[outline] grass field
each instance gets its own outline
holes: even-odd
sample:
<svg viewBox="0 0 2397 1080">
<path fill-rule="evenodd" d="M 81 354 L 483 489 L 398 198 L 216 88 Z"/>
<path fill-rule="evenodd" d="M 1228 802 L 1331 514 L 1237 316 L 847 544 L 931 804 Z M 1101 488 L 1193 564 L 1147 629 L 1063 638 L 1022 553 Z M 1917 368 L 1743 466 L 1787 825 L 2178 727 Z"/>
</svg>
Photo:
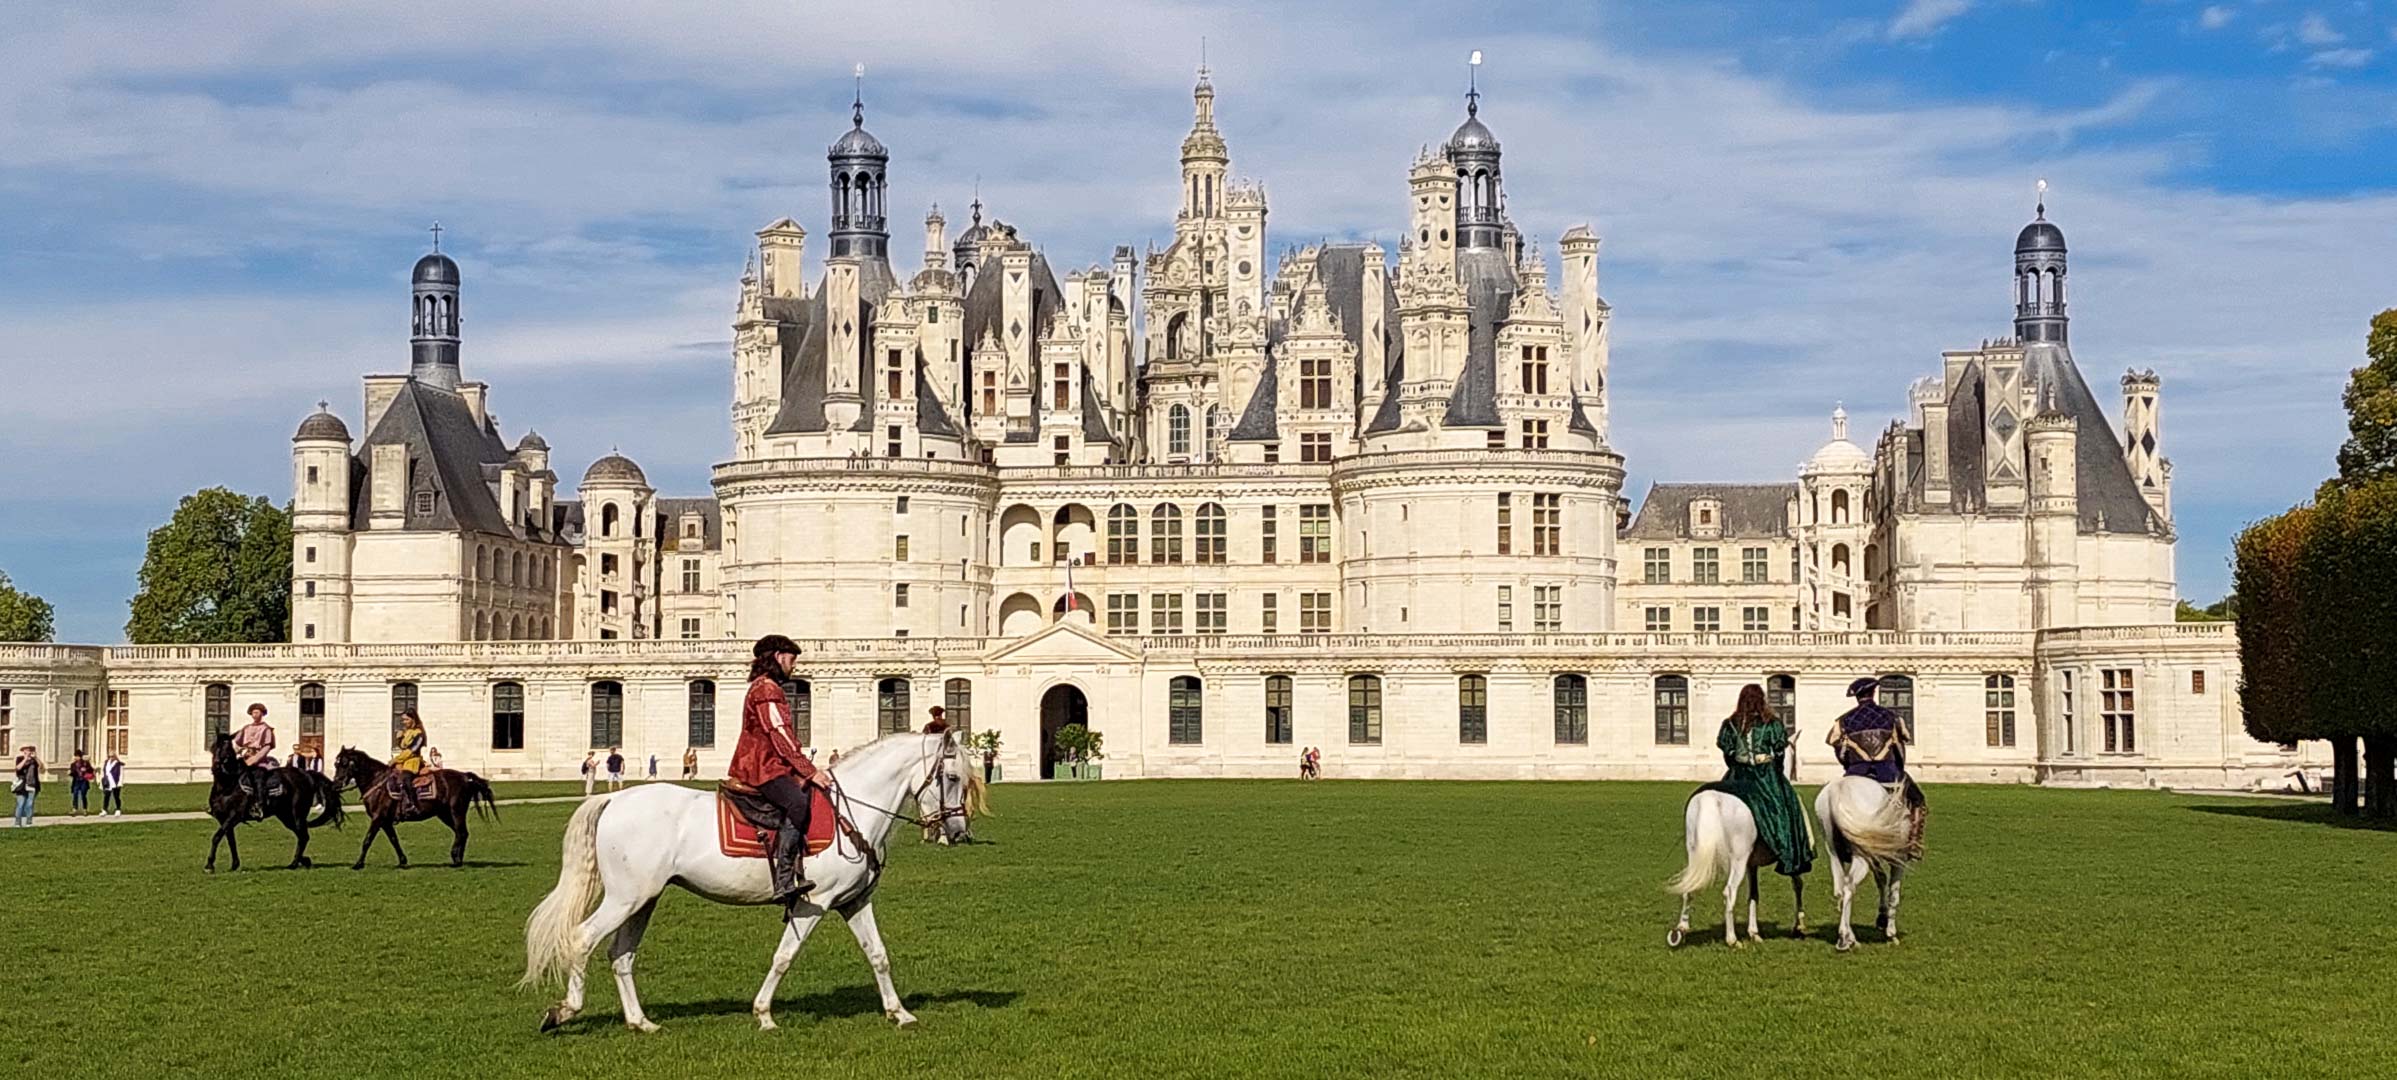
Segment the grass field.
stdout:
<svg viewBox="0 0 2397 1080">
<path fill-rule="evenodd" d="M 476 833 L 467 869 L 444 867 L 439 826 L 403 827 L 418 868 L 398 872 L 380 850 L 368 867 L 201 875 L 207 826 L 185 822 L 0 833 L 7 980 L 0 1075 L 399 1076 L 1264 1076 L 2387 1075 L 2397 1059 L 2386 1021 L 2386 979 L 2397 966 L 2397 922 L 2389 918 L 2397 833 L 2330 827 L 2317 806 L 2219 797 L 1987 787 L 1934 788 L 1930 858 L 1907 883 L 1904 944 L 1836 955 L 1828 943 L 1829 879 L 1819 868 L 1809 892 L 1812 938 L 1727 951 L 1704 904 L 1693 945 L 1663 946 L 1674 903 L 1658 886 L 1679 865 L 1681 785 L 1197 781 L 1003 786 L 974 847 L 898 849 L 878 906 L 901 992 L 922 1024 L 900 1032 L 883 1020 L 855 940 L 830 921 L 802 954 L 778 997 L 779 1032 L 758 1033 L 747 1010 L 777 932 L 774 915 L 669 892 L 640 955 L 643 1000 L 664 1031 L 644 1037 L 621 1028 L 612 986 L 597 963 L 591 1008 L 559 1036 L 534 1033 L 549 994 L 516 990 L 523 916 L 554 883 L 566 804 L 515 807 Z M 280 866 L 288 837 L 246 829 L 252 859 Z M 1788 887 L 1767 884 L 1767 935 L 1789 925 Z M 354 852 L 356 828 L 322 838 L 326 858 Z"/>
</svg>

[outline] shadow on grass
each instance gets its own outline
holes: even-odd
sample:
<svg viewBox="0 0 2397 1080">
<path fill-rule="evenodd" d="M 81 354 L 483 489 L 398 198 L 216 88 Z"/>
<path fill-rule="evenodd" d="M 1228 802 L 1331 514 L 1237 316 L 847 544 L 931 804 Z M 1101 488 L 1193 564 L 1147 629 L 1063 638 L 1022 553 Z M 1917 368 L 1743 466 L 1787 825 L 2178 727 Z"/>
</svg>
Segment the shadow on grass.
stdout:
<svg viewBox="0 0 2397 1080">
<path fill-rule="evenodd" d="M 803 1013 L 818 1020 L 881 1014 L 880 995 L 869 983 L 826 992 L 776 1000 L 774 1009 L 778 1018 L 786 1021 L 794 1014 Z M 1008 1008 L 1023 996 L 1020 991 L 959 990 L 933 993 L 901 994 L 901 1001 L 910 1011 L 931 1010 L 937 1014 L 941 1006 L 960 1004 L 983 1009 Z M 752 1001 L 746 998 L 660 1004 L 648 1011 L 657 1019 L 751 1014 Z"/>
<path fill-rule="evenodd" d="M 2190 805 L 2188 809 L 2203 813 L 2278 821 L 2322 825 L 2336 828 L 2391 832 L 2397 832 L 2397 821 L 2337 815 L 2328 803 L 2304 802 L 2254 801 L 2254 802 Z"/>
</svg>

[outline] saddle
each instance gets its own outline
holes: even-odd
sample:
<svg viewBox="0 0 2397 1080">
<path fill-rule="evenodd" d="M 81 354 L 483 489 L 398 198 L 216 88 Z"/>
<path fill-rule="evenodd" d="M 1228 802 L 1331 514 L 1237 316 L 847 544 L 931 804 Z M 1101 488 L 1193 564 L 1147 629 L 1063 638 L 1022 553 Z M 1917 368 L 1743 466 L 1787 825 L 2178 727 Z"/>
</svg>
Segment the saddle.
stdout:
<svg viewBox="0 0 2397 1080">
<path fill-rule="evenodd" d="M 784 824 L 783 814 L 777 806 L 747 790 L 728 782 L 718 787 L 716 800 L 719 843 L 721 853 L 730 858 L 766 858 L 772 853 L 776 833 Z M 838 822 L 829 794 L 822 789 L 810 786 L 810 818 L 805 855 L 817 855 L 832 845 Z"/>
</svg>

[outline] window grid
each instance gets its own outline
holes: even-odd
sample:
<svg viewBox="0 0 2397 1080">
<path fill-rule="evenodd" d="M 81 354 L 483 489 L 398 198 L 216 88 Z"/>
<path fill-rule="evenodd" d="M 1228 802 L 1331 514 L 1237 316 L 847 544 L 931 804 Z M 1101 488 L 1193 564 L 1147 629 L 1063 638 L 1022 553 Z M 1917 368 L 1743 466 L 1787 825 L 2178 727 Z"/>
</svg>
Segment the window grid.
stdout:
<svg viewBox="0 0 2397 1080">
<path fill-rule="evenodd" d="M 1289 675 L 1270 675 L 1265 679 L 1266 743 L 1285 746 L 1294 741 L 1293 680 Z"/>
<path fill-rule="evenodd" d="M 1765 583 L 1768 579 L 1768 549 L 1764 547 L 1744 547 L 1742 551 L 1742 579 L 1744 583 Z"/>
<path fill-rule="evenodd" d="M 884 677 L 877 682 L 877 731 L 881 736 L 910 730 L 911 695 L 911 681 L 903 677 Z"/>
<path fill-rule="evenodd" d="M 1307 592 L 1300 595 L 1301 632 L 1309 634 L 1325 634 L 1331 631 L 1331 605 L 1329 592 Z"/>
<path fill-rule="evenodd" d="M 944 682 L 944 719 L 960 736 L 961 744 L 964 736 L 972 734 L 972 689 L 970 680 L 963 678 L 950 678 Z"/>
<path fill-rule="evenodd" d="M 1483 744 L 1487 742 L 1487 703 L 1488 693 L 1486 676 L 1475 674 L 1460 676 L 1458 684 L 1459 743 L 1464 744 Z"/>
<path fill-rule="evenodd" d="M 103 735 L 104 753 L 122 756 L 128 752 L 130 729 L 129 690 L 108 690 Z M 6 699 L 7 691 L 0 691 L 0 729 L 8 726 Z M 8 739 L 0 736 L 0 745 L 4 745 Z"/>
<path fill-rule="evenodd" d="M 1152 510 L 1151 562 L 1156 564 L 1169 565 L 1182 563 L 1184 553 L 1182 523 L 1182 513 L 1177 505 L 1160 504 Z"/>
<path fill-rule="evenodd" d="M 2014 677 L 2009 674 L 1995 673 L 1985 676 L 1984 696 L 1986 745 L 1990 747 L 2012 747 L 2016 745 L 2016 690 Z"/>
<path fill-rule="evenodd" d="M 1276 563 L 1278 555 L 1278 524 L 1276 506 L 1267 505 L 1261 508 L 1262 519 L 1261 532 L 1261 562 L 1269 564 Z"/>
<path fill-rule="evenodd" d="M 1666 606 L 1649 606 L 1644 609 L 1644 629 L 1649 632 L 1671 632 L 1671 608 Z"/>
<path fill-rule="evenodd" d="M 1225 634 L 1228 627 L 1228 593 L 1198 593 L 1194 599 L 1194 619 L 1196 632 L 1200 634 Z"/>
<path fill-rule="evenodd" d="M 1512 522 L 1512 493 L 1499 493 L 1496 497 L 1496 553 L 1502 555 L 1511 554 Z"/>
<path fill-rule="evenodd" d="M 2135 753 L 2137 749 L 2134 673 L 2132 669 L 2122 668 L 2101 669 L 2101 714 L 2104 730 L 2104 750 L 2109 753 Z"/>
<path fill-rule="evenodd" d="M 1719 632 L 1721 627 L 1721 608 L 1714 606 L 1698 606 L 1692 608 L 1692 632 L 1706 633 Z"/>
<path fill-rule="evenodd" d="M 521 750 L 524 746 L 524 696 L 522 684 L 514 681 L 503 681 L 492 684 L 491 748 L 495 750 Z"/>
<path fill-rule="evenodd" d="M 1203 565 L 1221 565 L 1227 562 L 1227 519 L 1225 510 L 1220 504 L 1208 503 L 1200 506 L 1196 517 L 1194 562 Z"/>
<path fill-rule="evenodd" d="M 1270 635 L 1278 633 L 1278 594 L 1266 593 L 1261 596 L 1260 612 L 1261 632 Z"/>
<path fill-rule="evenodd" d="M 1195 677 L 1181 676 L 1173 679 L 1169 686 L 1169 743 L 1183 745 L 1203 743 L 1203 694 L 1201 681 Z"/>
<path fill-rule="evenodd" d="M 612 681 L 599 681 L 591 684 L 590 723 L 590 747 L 595 750 L 621 746 L 623 726 L 623 684 Z"/>
<path fill-rule="evenodd" d="M 1382 680 L 1376 675 L 1352 675 L 1349 680 L 1349 740 L 1350 744 L 1371 745 L 1380 744 L 1382 732 Z"/>
<path fill-rule="evenodd" d="M 1299 528 L 1301 544 L 1301 563 L 1330 563 L 1330 506 L 1326 504 L 1309 504 L 1301 506 Z"/>
<path fill-rule="evenodd" d="M 1300 437 L 1301 463 L 1327 463 L 1333 460 L 1330 433 L 1301 433 Z"/>
<path fill-rule="evenodd" d="M 1742 630 L 1748 632 L 1761 632 L 1769 630 L 1769 607 L 1761 606 L 1743 606 L 1742 611 Z"/>
<path fill-rule="evenodd" d="M 1534 631 L 1540 633 L 1552 633 L 1561 631 L 1562 585 L 1534 586 Z"/>
<path fill-rule="evenodd" d="M 1644 549 L 1644 572 L 1643 581 L 1647 584 L 1667 584 L 1671 582 L 1670 565 L 1670 549 L 1663 547 L 1648 547 Z"/>
<path fill-rule="evenodd" d="M 1679 675 L 1667 675 L 1656 678 L 1654 686 L 1655 742 L 1660 745 L 1687 745 L 1689 741 L 1689 690 L 1687 678 Z"/>
<path fill-rule="evenodd" d="M 1497 587 L 1497 623 L 1499 631 L 1511 631 L 1513 627 L 1513 586 L 1502 585 Z"/>
<path fill-rule="evenodd" d="M 1587 690 L 1586 677 L 1578 674 L 1557 675 L 1553 683 L 1554 727 L 1554 741 L 1561 745 L 1586 745 L 1588 741 Z"/>
<path fill-rule="evenodd" d="M 1720 584 L 1720 548 L 1708 546 L 1694 548 L 1692 553 L 1693 565 L 1692 582 L 1699 584 Z"/>
<path fill-rule="evenodd" d="M 1534 493 L 1533 498 L 1533 555 L 1562 555 L 1561 530 L 1561 493 Z"/>
<path fill-rule="evenodd" d="M 1108 560 L 1111 564 L 1135 564 L 1139 563 L 1140 537 L 1140 512 L 1129 504 L 1118 504 L 1109 511 Z"/>
<path fill-rule="evenodd" d="M 1107 631 L 1111 634 L 1133 635 L 1139 633 L 1139 595 L 1135 593 L 1114 593 L 1107 596 Z"/>
<path fill-rule="evenodd" d="M 1158 635 L 1183 633 L 1183 596 L 1178 593 L 1152 593 L 1150 597 L 1150 633 Z"/>
</svg>

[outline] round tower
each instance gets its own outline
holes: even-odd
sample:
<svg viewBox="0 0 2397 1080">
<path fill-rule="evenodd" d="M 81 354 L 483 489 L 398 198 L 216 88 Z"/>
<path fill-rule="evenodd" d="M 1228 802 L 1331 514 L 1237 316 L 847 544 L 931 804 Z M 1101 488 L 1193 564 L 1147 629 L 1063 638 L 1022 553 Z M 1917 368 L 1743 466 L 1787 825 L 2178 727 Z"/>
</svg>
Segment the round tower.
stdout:
<svg viewBox="0 0 2397 1080">
<path fill-rule="evenodd" d="M 2028 464 L 2027 551 L 2030 624 L 2034 630 L 2079 625 L 2078 597 L 2077 420 L 2049 405 L 2023 423 Z"/>
<path fill-rule="evenodd" d="M 1864 506 L 1873 466 L 1871 457 L 1849 439 L 1847 415 L 1842 405 L 1832 413 L 1832 436 L 1800 470 L 1799 540 L 1801 544 L 1800 589 L 1807 630 L 1844 630 L 1868 628 L 1868 600 L 1879 557 L 1871 542 L 1872 528 Z"/>
<path fill-rule="evenodd" d="M 294 643 L 348 642 L 350 617 L 349 541 L 351 497 L 351 438 L 345 424 L 321 401 L 317 412 L 303 419 L 293 438 L 294 494 L 292 505 L 293 563 L 291 635 Z"/>
<path fill-rule="evenodd" d="M 582 569 L 576 592 L 576 638 L 647 638 L 653 636 L 655 555 L 654 494 L 638 464 L 614 451 L 591 464 L 576 492 L 583 506 Z"/>
<path fill-rule="evenodd" d="M 858 65 L 858 91 L 853 100 L 853 127 L 828 148 L 832 201 L 831 256 L 887 257 L 886 205 L 888 148 L 862 127 L 862 65 Z"/>
<path fill-rule="evenodd" d="M 1182 146 L 1181 165 L 1183 196 L 1180 217 L 1188 223 L 1222 217 L 1225 194 L 1224 182 L 1228 164 L 1228 148 L 1214 122 L 1213 113 L 1215 96 L 1208 69 L 1201 65 L 1194 91 L 1194 123 Z"/>
<path fill-rule="evenodd" d="M 1497 249 L 1503 246 L 1505 235 L 1500 143 L 1492 131 L 1478 119 L 1478 83 L 1467 94 L 1468 116 L 1447 141 L 1448 155 L 1454 164 L 1458 185 L 1455 219 L 1458 247 L 1472 249 Z"/>
<path fill-rule="evenodd" d="M 2035 212 L 2035 220 L 2020 230 L 2015 251 L 2016 337 L 2024 343 L 2041 342 L 2065 343 L 2067 339 L 2066 294 L 2066 243 L 2060 228 L 2044 219 L 2045 180 L 2040 182 L 2041 196 Z"/>
<path fill-rule="evenodd" d="M 460 383 L 459 268 L 451 258 L 439 252 L 437 248 L 419 259 L 412 270 L 412 351 L 411 376 L 419 383 L 454 392 Z"/>
</svg>

